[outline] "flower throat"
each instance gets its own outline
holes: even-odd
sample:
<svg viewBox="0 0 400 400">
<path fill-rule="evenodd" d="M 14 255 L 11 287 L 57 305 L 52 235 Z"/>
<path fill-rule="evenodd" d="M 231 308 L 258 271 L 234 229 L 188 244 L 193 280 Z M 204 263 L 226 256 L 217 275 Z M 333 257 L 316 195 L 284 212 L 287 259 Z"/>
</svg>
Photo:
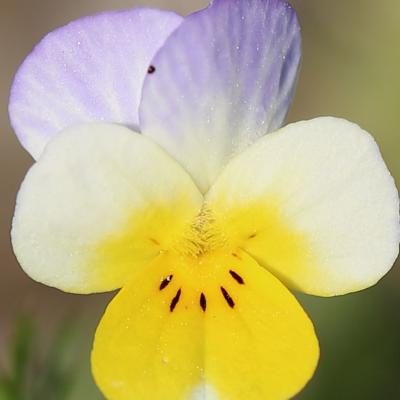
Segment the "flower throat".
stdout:
<svg viewBox="0 0 400 400">
<path fill-rule="evenodd" d="M 177 252 L 185 255 L 197 258 L 221 247 L 225 244 L 226 240 L 223 234 L 217 227 L 213 213 L 206 203 L 203 204 L 199 212 L 185 233 L 183 239 L 178 242 L 174 247 Z"/>
</svg>

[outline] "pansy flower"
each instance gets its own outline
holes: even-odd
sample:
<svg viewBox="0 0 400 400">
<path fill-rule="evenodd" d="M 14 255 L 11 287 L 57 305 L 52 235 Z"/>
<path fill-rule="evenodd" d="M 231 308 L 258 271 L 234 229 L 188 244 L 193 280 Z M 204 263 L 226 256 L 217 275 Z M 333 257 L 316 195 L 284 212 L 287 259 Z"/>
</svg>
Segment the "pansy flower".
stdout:
<svg viewBox="0 0 400 400">
<path fill-rule="evenodd" d="M 373 138 L 358 126 L 343 119 L 323 117 L 282 127 L 293 92 L 301 53 L 299 25 L 293 8 L 283 0 L 215 0 L 208 8 L 184 18 L 168 11 L 137 9 L 107 13 L 77 20 L 45 37 L 23 63 L 16 76 L 10 99 L 11 122 L 22 144 L 37 159 L 20 188 L 12 230 L 13 247 L 21 266 L 33 279 L 68 292 L 83 294 L 121 289 L 109 305 L 97 329 L 92 355 L 92 368 L 96 382 L 109 400 L 241 399 L 289 399 L 302 389 L 315 370 L 320 353 L 313 325 L 290 290 L 321 296 L 332 296 L 360 290 L 375 284 L 392 266 L 397 255 L 400 234 L 398 193 Z"/>
</svg>

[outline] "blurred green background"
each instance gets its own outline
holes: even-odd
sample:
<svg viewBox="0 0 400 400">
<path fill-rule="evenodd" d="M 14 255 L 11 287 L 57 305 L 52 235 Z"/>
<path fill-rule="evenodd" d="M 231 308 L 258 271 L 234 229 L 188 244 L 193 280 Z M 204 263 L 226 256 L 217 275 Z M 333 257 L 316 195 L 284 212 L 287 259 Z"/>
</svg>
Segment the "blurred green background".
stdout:
<svg viewBox="0 0 400 400">
<path fill-rule="evenodd" d="M 19 268 L 13 256 L 9 239 L 9 230 L 17 189 L 32 161 L 19 145 L 9 126 L 7 111 L 8 92 L 16 69 L 35 43 L 47 32 L 73 19 L 99 11 L 140 5 L 173 9 L 185 14 L 205 6 L 208 1 L 192 0 L 131 0 L 82 0 L 78 1 L 44 0 L 1 0 L 0 15 L 0 124 L 1 128 L 0 163 L 0 400 L 93 400 L 102 398 L 92 382 L 89 366 L 90 348 L 95 327 L 111 295 L 75 296 L 62 293 L 31 281 Z M 400 139 L 398 129 L 400 122 L 400 3 L 396 0 L 293 0 L 293 4 L 298 11 L 303 30 L 304 58 L 297 91 L 289 119 L 293 121 L 324 115 L 342 116 L 356 122 L 374 135 L 381 147 L 384 157 L 399 185 L 400 179 Z M 315 323 L 321 344 L 322 354 L 319 368 L 313 380 L 296 399 L 313 400 L 400 400 L 400 271 L 395 267 L 377 286 L 363 292 L 343 297 L 327 299 L 299 296 Z"/>
</svg>

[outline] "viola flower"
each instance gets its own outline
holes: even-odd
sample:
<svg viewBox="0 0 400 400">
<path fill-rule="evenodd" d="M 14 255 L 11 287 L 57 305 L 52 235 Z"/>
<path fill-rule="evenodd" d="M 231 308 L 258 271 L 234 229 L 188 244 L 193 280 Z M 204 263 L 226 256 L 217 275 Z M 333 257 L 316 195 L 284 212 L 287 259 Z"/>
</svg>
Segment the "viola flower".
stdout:
<svg viewBox="0 0 400 400">
<path fill-rule="evenodd" d="M 78 20 L 47 35 L 23 63 L 15 78 L 10 101 L 11 122 L 22 144 L 37 160 L 26 177 L 19 192 L 12 231 L 13 246 L 21 266 L 35 280 L 71 293 L 92 293 L 121 289 L 105 312 L 97 330 L 92 355 L 93 376 L 107 399 L 248 399 L 288 399 L 302 389 L 316 368 L 320 350 L 312 323 L 289 290 L 322 296 L 332 296 L 360 290 L 375 284 L 392 266 L 397 255 L 400 234 L 398 193 L 373 138 L 354 123 L 327 116 L 282 127 L 292 97 L 301 54 L 299 25 L 294 10 L 284 0 L 214 0 L 208 8 L 184 18 L 170 12 L 148 9 L 137 9 L 107 13 Z"/>
</svg>

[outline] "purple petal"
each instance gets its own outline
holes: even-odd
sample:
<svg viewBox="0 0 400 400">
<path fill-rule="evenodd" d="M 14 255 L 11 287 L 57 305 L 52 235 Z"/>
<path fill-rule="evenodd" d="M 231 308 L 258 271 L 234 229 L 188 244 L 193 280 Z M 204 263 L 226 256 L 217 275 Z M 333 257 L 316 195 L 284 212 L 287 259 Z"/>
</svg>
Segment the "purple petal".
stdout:
<svg viewBox="0 0 400 400">
<path fill-rule="evenodd" d="M 294 88 L 301 53 L 300 30 L 295 12 L 287 2 L 279 0 L 215 0 L 209 8 L 187 17 L 177 30 L 171 35 L 152 61 L 155 70 L 145 81 L 140 109 L 140 122 L 142 132 L 157 141 L 189 171 L 201 189 L 206 191 L 228 159 L 261 136 L 280 127 L 285 119 Z"/>
<path fill-rule="evenodd" d="M 82 122 L 101 121 L 122 124 L 138 130 L 138 110 L 143 82 L 151 59 L 172 32 L 181 23 L 182 18 L 174 13 L 150 9 L 132 9 L 101 14 L 77 20 L 47 35 L 27 58 L 18 71 L 12 88 L 9 109 L 12 124 L 22 144 L 34 157 L 38 158 L 49 139 L 65 127 Z"/>
</svg>

